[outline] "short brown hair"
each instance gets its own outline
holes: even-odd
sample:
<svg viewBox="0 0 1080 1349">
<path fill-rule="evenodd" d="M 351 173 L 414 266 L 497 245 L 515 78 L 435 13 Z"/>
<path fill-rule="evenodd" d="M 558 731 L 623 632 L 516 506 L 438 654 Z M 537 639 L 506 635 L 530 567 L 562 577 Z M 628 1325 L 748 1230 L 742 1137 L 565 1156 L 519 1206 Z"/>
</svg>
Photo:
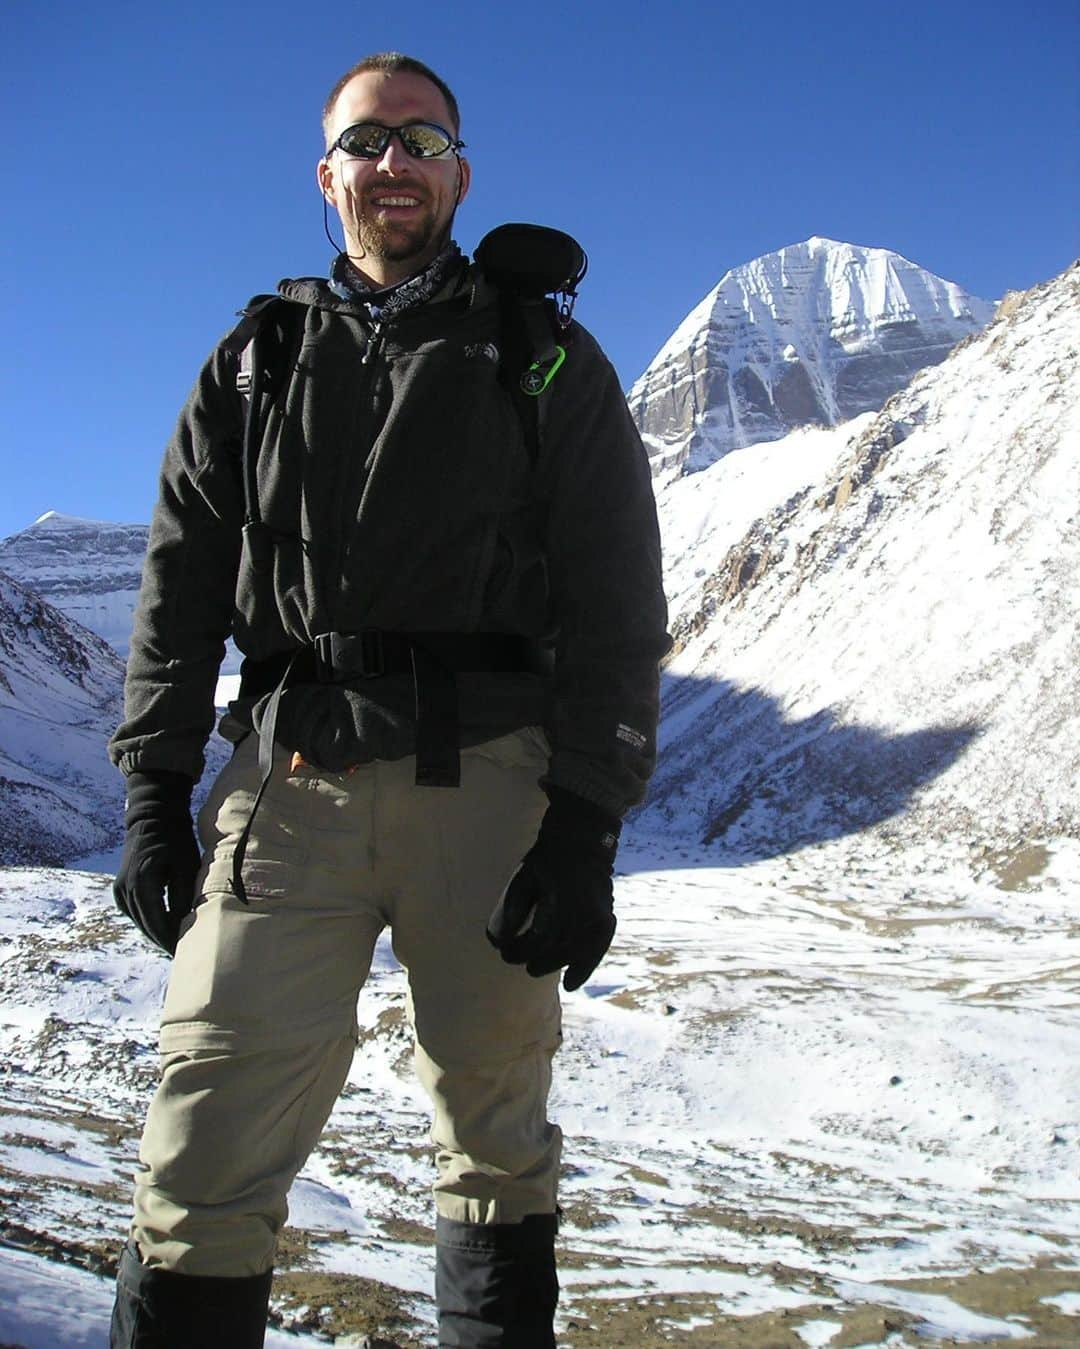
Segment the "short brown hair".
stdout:
<svg viewBox="0 0 1080 1349">
<path fill-rule="evenodd" d="M 428 80 L 439 90 L 447 105 L 453 124 L 451 128 L 456 136 L 460 131 L 460 115 L 457 100 L 447 84 L 425 64 L 417 59 L 398 52 L 383 52 L 366 56 L 342 75 L 331 91 L 324 106 L 322 117 L 324 135 L 328 138 L 330 122 L 340 94 L 348 82 L 358 75 L 370 71 L 377 71 L 389 74 L 404 72 L 418 75 Z"/>
</svg>

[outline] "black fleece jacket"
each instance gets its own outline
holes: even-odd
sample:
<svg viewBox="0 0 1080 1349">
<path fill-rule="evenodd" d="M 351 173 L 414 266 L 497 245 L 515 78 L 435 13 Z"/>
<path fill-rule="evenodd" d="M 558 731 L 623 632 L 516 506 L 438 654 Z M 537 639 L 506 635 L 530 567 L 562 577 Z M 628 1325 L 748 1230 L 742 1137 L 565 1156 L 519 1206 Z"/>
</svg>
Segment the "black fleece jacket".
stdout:
<svg viewBox="0 0 1080 1349">
<path fill-rule="evenodd" d="M 111 758 L 124 772 L 166 770 L 199 776 L 214 715 L 213 694 L 227 636 L 254 662 L 289 651 L 330 630 L 514 632 L 552 642 L 555 674 L 459 674 L 463 741 L 473 743 L 531 723 L 543 726 L 553 747 L 548 780 L 619 815 L 641 798 L 655 758 L 659 661 L 668 649 L 657 524 L 648 463 L 613 369 L 589 333 L 575 323 L 567 335 L 567 360 L 548 389 L 540 456 L 532 463 L 515 407 L 497 380 L 500 327 L 496 296 L 472 267 L 430 302 L 379 326 L 358 301 L 342 299 L 320 280 L 282 281 L 278 295 L 297 308 L 285 376 L 273 391 L 258 458 L 259 511 L 273 538 L 271 566 L 258 570 L 245 537 L 241 454 L 244 408 L 236 383 L 237 355 L 223 342 L 205 364 L 165 454 L 128 663 L 124 720 L 110 743 Z M 333 742 L 352 761 L 400 757 L 414 750 L 411 684 L 398 675 L 352 687 L 303 686 L 285 693 L 277 738 L 293 748 Z M 227 721 L 237 735 L 259 718 L 260 706 L 242 698 Z"/>
</svg>

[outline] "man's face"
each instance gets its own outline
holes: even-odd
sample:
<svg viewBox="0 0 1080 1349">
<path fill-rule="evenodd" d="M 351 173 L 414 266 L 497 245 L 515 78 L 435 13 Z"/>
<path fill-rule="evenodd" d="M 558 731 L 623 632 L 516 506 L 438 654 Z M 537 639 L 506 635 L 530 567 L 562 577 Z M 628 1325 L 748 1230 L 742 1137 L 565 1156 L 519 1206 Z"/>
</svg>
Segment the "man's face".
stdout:
<svg viewBox="0 0 1080 1349">
<path fill-rule="evenodd" d="M 377 285 L 388 285 L 416 273 L 435 257 L 445 243 L 454 210 L 469 188 L 470 172 L 467 162 L 450 153 L 443 158 L 423 160 L 410 157 L 394 135 L 378 159 L 351 158 L 338 149 L 318 162 L 319 187 L 341 218 L 348 255 L 360 272 Z M 328 130 L 331 144 L 345 128 L 364 120 L 392 126 L 431 121 L 455 134 L 449 111 L 439 90 L 427 79 L 411 72 L 366 71 L 349 81 L 337 100 Z"/>
</svg>

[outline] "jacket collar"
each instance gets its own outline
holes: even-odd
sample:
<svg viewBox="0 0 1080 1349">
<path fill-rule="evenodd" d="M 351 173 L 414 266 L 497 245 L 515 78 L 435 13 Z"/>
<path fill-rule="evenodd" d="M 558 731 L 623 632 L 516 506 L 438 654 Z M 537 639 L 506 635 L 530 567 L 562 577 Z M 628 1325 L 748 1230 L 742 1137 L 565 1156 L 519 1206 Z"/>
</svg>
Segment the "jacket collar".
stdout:
<svg viewBox="0 0 1080 1349">
<path fill-rule="evenodd" d="M 472 287 L 472 268 L 468 266 L 458 246 L 452 243 L 423 271 L 393 286 L 378 290 L 368 287 L 343 254 L 337 255 L 331 268 L 329 281 L 308 277 L 281 280 L 278 284 L 278 293 L 282 298 L 325 310 L 356 314 L 368 319 L 389 318 L 429 303 L 444 301 L 469 294 Z"/>
</svg>

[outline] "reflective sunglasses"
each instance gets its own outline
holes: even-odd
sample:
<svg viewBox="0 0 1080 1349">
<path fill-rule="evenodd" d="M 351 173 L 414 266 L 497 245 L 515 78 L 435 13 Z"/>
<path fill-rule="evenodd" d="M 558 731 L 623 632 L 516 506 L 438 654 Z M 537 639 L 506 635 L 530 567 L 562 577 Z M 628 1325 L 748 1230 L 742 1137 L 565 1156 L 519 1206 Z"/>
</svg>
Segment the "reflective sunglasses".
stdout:
<svg viewBox="0 0 1080 1349">
<path fill-rule="evenodd" d="M 364 159 L 375 159 L 383 156 L 392 136 L 396 135 L 405 151 L 410 157 L 421 159 L 434 159 L 452 150 L 455 154 L 466 145 L 462 140 L 456 139 L 439 124 L 419 122 L 398 127 L 388 127 L 375 122 L 359 122 L 346 128 L 328 149 L 327 157 L 339 148 L 349 156 Z"/>
</svg>

